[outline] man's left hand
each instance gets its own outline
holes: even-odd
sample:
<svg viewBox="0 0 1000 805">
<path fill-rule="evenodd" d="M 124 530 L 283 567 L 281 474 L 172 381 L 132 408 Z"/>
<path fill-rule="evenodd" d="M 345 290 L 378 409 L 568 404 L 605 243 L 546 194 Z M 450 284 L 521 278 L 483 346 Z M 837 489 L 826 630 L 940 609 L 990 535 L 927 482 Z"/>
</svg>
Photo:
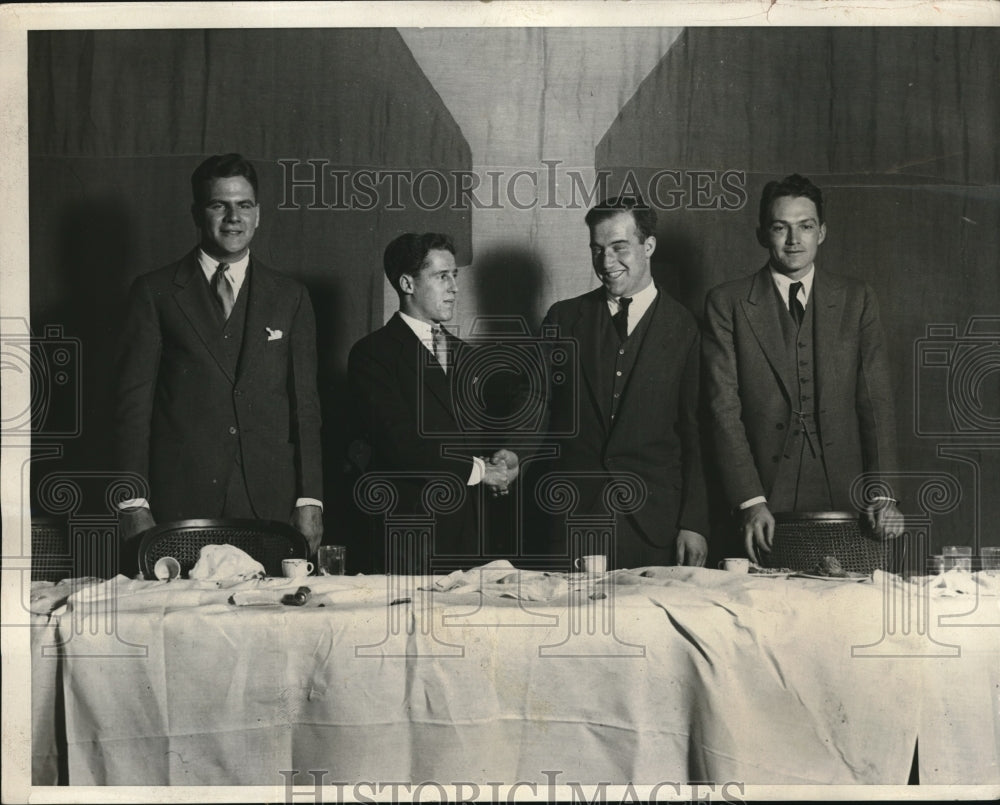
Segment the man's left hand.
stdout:
<svg viewBox="0 0 1000 805">
<path fill-rule="evenodd" d="M 310 554 L 315 553 L 322 541 L 323 527 L 322 508 L 315 505 L 305 505 L 294 508 L 290 521 L 292 526 L 302 533 L 308 542 Z"/>
<path fill-rule="evenodd" d="M 898 538 L 904 531 L 904 519 L 895 502 L 888 500 L 877 500 L 868 506 L 865 512 L 865 519 L 876 535 L 883 540 Z"/>
<path fill-rule="evenodd" d="M 680 529 L 676 540 L 677 552 L 677 565 L 704 567 L 708 550 L 706 539 L 700 534 L 691 530 Z"/>
</svg>

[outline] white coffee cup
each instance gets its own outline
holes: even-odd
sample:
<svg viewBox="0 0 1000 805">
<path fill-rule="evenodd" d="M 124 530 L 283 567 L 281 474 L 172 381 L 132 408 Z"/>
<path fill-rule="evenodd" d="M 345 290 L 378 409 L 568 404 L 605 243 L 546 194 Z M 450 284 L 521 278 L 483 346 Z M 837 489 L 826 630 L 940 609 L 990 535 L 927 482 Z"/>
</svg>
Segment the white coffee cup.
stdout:
<svg viewBox="0 0 1000 805">
<path fill-rule="evenodd" d="M 290 558 L 282 560 L 282 573 L 285 578 L 298 578 L 306 576 L 313 572 L 314 567 L 312 563 L 304 559 L 298 558 Z"/>
<path fill-rule="evenodd" d="M 159 558 L 154 565 L 154 575 L 156 579 L 169 581 L 180 577 L 181 569 L 179 561 L 173 557 L 168 556 Z"/>
<path fill-rule="evenodd" d="M 740 573 L 749 573 L 750 560 L 746 558 L 725 558 L 719 563 L 719 567 L 726 571 Z"/>
<path fill-rule="evenodd" d="M 607 569 L 607 558 L 603 555 L 588 555 L 577 558 L 574 562 L 574 567 L 586 573 L 604 573 Z"/>
</svg>

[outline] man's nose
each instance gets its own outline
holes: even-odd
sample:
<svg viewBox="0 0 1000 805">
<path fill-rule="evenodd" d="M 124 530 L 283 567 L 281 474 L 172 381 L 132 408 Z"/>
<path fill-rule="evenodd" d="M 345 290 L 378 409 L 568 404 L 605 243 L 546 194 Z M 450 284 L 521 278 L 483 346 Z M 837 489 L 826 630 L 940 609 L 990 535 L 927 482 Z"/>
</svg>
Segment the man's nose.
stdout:
<svg viewBox="0 0 1000 805">
<path fill-rule="evenodd" d="M 614 266 L 616 262 L 616 257 L 615 253 L 611 250 L 606 250 L 603 254 L 602 262 L 605 268 L 610 268 Z"/>
<path fill-rule="evenodd" d="M 224 216 L 225 220 L 230 221 L 238 221 L 239 219 L 238 210 L 234 207 L 227 207 Z"/>
<path fill-rule="evenodd" d="M 793 227 L 789 227 L 786 229 L 785 236 L 786 244 L 797 244 L 799 240 L 799 234 L 797 230 Z"/>
<path fill-rule="evenodd" d="M 453 276 L 449 276 L 447 282 L 447 287 L 449 291 L 453 293 L 457 292 L 458 284 L 457 277 Z"/>
</svg>

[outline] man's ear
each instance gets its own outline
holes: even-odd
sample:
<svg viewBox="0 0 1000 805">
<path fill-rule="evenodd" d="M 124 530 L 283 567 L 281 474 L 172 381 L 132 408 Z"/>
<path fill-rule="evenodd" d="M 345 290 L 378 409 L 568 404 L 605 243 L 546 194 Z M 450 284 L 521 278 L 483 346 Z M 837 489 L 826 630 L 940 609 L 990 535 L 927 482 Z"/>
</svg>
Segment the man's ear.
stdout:
<svg viewBox="0 0 1000 805">
<path fill-rule="evenodd" d="M 649 235 L 646 239 L 643 244 L 645 252 L 647 258 L 651 257 L 656 247 L 656 237 L 653 235 Z"/>
<path fill-rule="evenodd" d="M 405 273 L 400 276 L 398 283 L 398 288 L 400 292 L 408 295 L 413 293 L 414 287 L 413 277 L 410 275 Z"/>
<path fill-rule="evenodd" d="M 769 249 L 770 245 L 766 232 L 760 228 L 756 228 L 756 235 L 758 243 L 764 248 Z"/>
<path fill-rule="evenodd" d="M 825 223 L 821 223 L 819 229 L 818 244 L 822 244 L 825 240 L 827 230 Z"/>
</svg>

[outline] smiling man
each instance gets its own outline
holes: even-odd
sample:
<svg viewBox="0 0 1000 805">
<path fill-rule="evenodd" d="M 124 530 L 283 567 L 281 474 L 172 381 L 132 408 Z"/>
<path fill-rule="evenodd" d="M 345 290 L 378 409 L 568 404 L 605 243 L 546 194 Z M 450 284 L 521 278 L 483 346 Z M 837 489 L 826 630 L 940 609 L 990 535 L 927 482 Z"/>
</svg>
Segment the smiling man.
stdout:
<svg viewBox="0 0 1000 805">
<path fill-rule="evenodd" d="M 895 429 L 889 372 L 876 298 L 868 284 L 816 268 L 817 255 L 827 233 L 821 191 L 809 180 L 796 174 L 766 184 L 760 201 L 757 240 L 769 253 L 768 263 L 756 273 L 712 289 L 706 301 L 703 344 L 704 394 L 711 416 L 716 461 L 728 501 L 736 513 L 738 531 L 748 555 L 755 559 L 773 546 L 774 512 L 851 510 L 851 487 L 859 473 L 895 470 Z M 871 495 L 867 516 L 874 527 L 888 537 L 898 525 L 899 514 L 891 497 Z"/>
<path fill-rule="evenodd" d="M 551 382 L 550 432 L 577 434 L 559 442 L 560 453 L 550 471 L 565 475 L 580 491 L 577 515 L 605 513 L 607 485 L 617 479 L 638 477 L 641 485 L 634 511 L 617 514 L 612 562 L 615 567 L 676 564 L 703 565 L 707 555 L 707 514 L 697 424 L 699 339 L 697 325 L 689 312 L 657 287 L 652 278 L 650 260 L 656 246 L 656 213 L 639 198 L 626 196 L 604 200 L 587 213 L 592 267 L 601 285 L 589 293 L 553 304 L 542 329 L 576 341 L 579 366 L 568 367 L 579 375 L 579 383 Z M 564 524 L 556 523 L 555 551 L 567 550 Z M 553 366 L 553 372 L 563 373 L 567 367 Z"/>
<path fill-rule="evenodd" d="M 249 251 L 260 220 L 256 173 L 251 163 L 236 153 L 207 158 L 191 175 L 192 213 L 200 244 L 179 261 L 134 280 L 117 358 L 117 448 L 120 467 L 148 479 L 150 498 L 126 501 L 120 517 L 121 533 L 126 539 L 159 521 L 222 517 L 289 520 L 316 550 L 322 538 L 322 479 L 314 317 L 308 293 L 301 284 L 268 268 Z"/>
</svg>

